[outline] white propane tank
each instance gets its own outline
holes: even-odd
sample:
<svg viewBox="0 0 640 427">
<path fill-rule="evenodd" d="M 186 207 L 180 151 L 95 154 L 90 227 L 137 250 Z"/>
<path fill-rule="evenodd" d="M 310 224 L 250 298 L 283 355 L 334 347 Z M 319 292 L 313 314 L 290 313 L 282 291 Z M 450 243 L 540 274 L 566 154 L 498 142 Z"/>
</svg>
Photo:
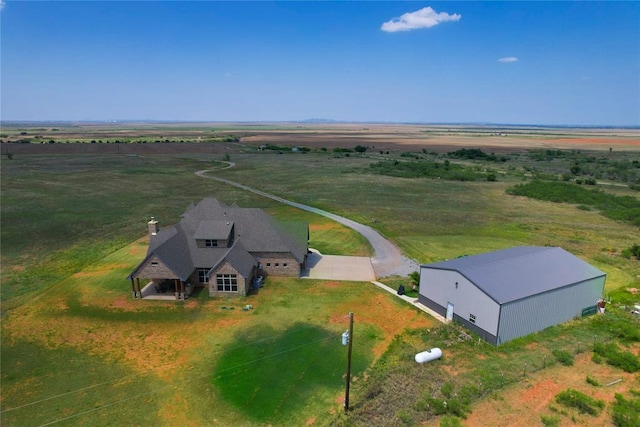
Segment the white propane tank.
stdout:
<svg viewBox="0 0 640 427">
<path fill-rule="evenodd" d="M 433 349 L 429 350 L 419 353 L 415 355 L 415 361 L 420 364 L 438 359 L 442 357 L 442 352 L 440 348 L 431 348 Z"/>
</svg>

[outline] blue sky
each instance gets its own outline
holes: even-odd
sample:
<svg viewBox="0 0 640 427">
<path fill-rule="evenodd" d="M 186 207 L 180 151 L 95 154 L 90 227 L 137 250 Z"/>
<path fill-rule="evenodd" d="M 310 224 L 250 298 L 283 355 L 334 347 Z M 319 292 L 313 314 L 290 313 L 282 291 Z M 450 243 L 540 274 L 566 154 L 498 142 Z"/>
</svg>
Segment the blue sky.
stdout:
<svg viewBox="0 0 640 427">
<path fill-rule="evenodd" d="M 1 0 L 1 120 L 130 120 L 289 121 L 316 118 L 350 121 L 449 123 L 491 122 L 496 123 L 568 125 L 640 125 L 640 2 L 250 2 L 104 1 L 100 2 L 22 1 Z"/>
</svg>

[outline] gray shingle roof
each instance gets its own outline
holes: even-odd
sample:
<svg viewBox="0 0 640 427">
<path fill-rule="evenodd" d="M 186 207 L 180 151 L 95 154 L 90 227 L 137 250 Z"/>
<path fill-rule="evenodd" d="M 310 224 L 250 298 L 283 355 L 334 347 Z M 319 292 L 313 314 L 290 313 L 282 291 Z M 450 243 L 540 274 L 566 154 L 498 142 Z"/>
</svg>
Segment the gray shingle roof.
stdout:
<svg viewBox="0 0 640 427">
<path fill-rule="evenodd" d="M 217 265 L 226 257 L 238 271 L 247 271 L 251 260 L 256 261 L 250 253 L 265 252 L 274 252 L 291 253 L 299 262 L 303 262 L 307 251 L 308 231 L 307 224 L 290 229 L 280 224 L 260 209 L 248 208 L 240 208 L 235 205 L 228 206 L 214 198 L 205 198 L 196 205 L 191 204 L 183 214 L 179 223 L 169 227 L 161 227 L 157 235 L 152 236 L 146 258 L 129 277 L 133 277 L 149 256 L 156 254 L 181 280 L 186 280 L 195 268 L 206 268 Z M 227 239 L 232 231 L 235 233 L 233 248 L 198 247 L 195 239 L 211 239 L 222 240 Z M 304 237 L 300 230 L 307 230 Z"/>
<path fill-rule="evenodd" d="M 457 271 L 473 283 L 495 301 L 502 304 L 605 275 L 605 273 L 585 262 L 559 247 L 545 247 L 521 246 L 494 252 L 444 261 L 422 266 L 427 268 L 451 270 Z"/>
<path fill-rule="evenodd" d="M 193 238 L 198 239 L 208 239 L 225 240 L 229 237 L 231 230 L 233 227 L 233 223 L 229 221 L 223 221 L 205 220 L 201 221 L 194 233 Z"/>
<path fill-rule="evenodd" d="M 240 242 L 236 242 L 218 262 L 208 273 L 209 274 L 219 266 L 225 260 L 231 264 L 237 272 L 238 271 L 244 278 L 250 275 L 253 269 L 257 264 L 257 262 L 253 256 L 247 252 Z"/>
</svg>

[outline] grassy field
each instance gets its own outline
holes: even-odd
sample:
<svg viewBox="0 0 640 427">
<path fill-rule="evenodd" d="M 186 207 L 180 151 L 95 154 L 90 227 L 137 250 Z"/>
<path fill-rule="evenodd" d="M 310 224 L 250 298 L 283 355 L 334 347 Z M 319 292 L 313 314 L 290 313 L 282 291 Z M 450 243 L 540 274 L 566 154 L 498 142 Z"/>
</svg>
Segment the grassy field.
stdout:
<svg viewBox="0 0 640 427">
<path fill-rule="evenodd" d="M 340 343 L 340 335 L 348 325 L 345 315 L 351 310 L 375 304 L 389 314 L 376 319 L 358 315 L 354 333 L 358 343 L 354 350 L 352 373 L 358 377 L 395 335 L 406 327 L 426 327 L 434 323 L 413 309 L 402 305 L 365 283 L 340 283 L 293 279 L 267 282 L 259 293 L 242 299 L 210 299 L 204 291 L 186 303 L 134 301 L 124 278 L 146 249 L 143 239 L 127 246 L 40 293 L 7 314 L 3 322 L 2 369 L 2 425 L 45 425 L 59 422 L 63 425 L 200 425 L 218 422 L 223 425 L 302 424 L 312 417 L 329 416 L 343 392 L 347 350 Z M 397 325 L 389 325 L 391 317 L 399 319 Z M 245 304 L 252 304 L 253 310 L 241 310 Z"/>
<path fill-rule="evenodd" d="M 498 348 L 458 340 L 458 331 L 438 328 L 434 321 L 369 284 L 297 280 L 270 280 L 260 293 L 240 300 L 209 299 L 204 292 L 184 304 L 132 301 L 126 276 L 146 253 L 146 221 L 153 215 L 163 224 L 174 224 L 189 203 L 210 196 L 246 207 L 262 207 L 277 218 L 310 222 L 311 246 L 326 254 L 370 255 L 370 249 L 360 236 L 331 221 L 193 174 L 196 170 L 215 169 L 218 175 L 288 199 L 315 206 L 370 225 L 395 242 L 405 254 L 423 263 L 518 245 L 559 245 L 608 273 L 606 292 L 619 302 L 635 301 L 626 288 L 640 288 L 639 262 L 621 257 L 621 251 L 640 241 L 637 227 L 605 218 L 595 210 L 507 195 L 505 190 L 526 178 L 505 173 L 496 183 L 397 178 L 369 173 L 368 165 L 378 159 L 355 156 L 336 156 L 330 151 L 296 153 L 258 152 L 251 144 L 228 151 L 236 167 L 222 170 L 223 149 L 204 153 L 133 154 L 16 155 L 1 162 L 2 255 L 2 425 L 241 425 L 364 424 L 395 425 L 420 418 L 420 397 L 408 392 L 437 394 L 449 375 L 458 393 L 479 373 L 486 377 L 484 398 L 520 383 L 518 374 L 503 383 L 489 374 L 508 359 L 511 373 L 519 373 L 526 362 L 542 376 L 546 371 L 538 357 L 560 347 L 582 355 L 594 332 L 589 319 Z M 341 414 L 345 350 L 338 342 L 349 311 L 355 312 L 357 344 L 354 357 L 353 412 L 350 419 Z M 437 343 L 448 350 L 444 363 L 417 371 L 410 362 L 414 351 Z M 638 196 L 627 188 L 610 187 L 605 191 Z M 639 387 L 637 377 L 630 376 L 623 391 Z M 391 403 L 375 408 L 364 403 L 386 398 Z M 325 146 L 348 145 L 352 139 L 330 140 Z M 600 339 L 617 340 L 615 334 L 603 333 Z M 617 372 L 602 371 L 601 382 Z M 404 279 L 389 278 L 394 287 Z M 246 303 L 255 309 L 241 310 Z"/>
</svg>

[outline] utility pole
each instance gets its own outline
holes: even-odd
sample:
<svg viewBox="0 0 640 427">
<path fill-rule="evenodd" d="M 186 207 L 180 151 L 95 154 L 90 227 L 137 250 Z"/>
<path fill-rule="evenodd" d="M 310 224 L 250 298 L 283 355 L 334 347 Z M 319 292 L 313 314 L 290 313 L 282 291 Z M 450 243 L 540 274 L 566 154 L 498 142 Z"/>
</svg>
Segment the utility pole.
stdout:
<svg viewBox="0 0 640 427">
<path fill-rule="evenodd" d="M 354 317 L 353 312 L 349 312 L 349 324 L 348 347 L 347 367 L 346 378 L 346 383 L 345 394 L 344 407 L 346 413 L 349 409 L 349 396 L 350 382 L 351 360 L 352 353 L 353 335 L 353 327 Z"/>
</svg>

